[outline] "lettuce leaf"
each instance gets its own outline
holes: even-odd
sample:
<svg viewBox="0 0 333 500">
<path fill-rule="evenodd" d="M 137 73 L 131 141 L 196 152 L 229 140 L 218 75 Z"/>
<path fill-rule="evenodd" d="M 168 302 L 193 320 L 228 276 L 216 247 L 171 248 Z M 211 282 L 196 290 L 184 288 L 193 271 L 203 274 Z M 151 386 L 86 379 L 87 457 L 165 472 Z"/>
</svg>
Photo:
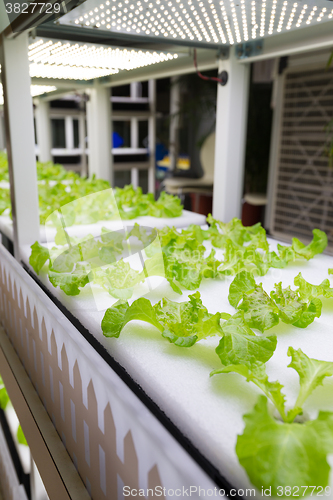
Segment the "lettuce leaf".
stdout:
<svg viewBox="0 0 333 500">
<path fill-rule="evenodd" d="M 299 239 L 295 238 L 292 239 L 292 246 L 285 246 L 278 244 L 278 249 L 280 258 L 284 260 L 288 263 L 294 261 L 298 258 L 304 258 L 308 260 L 312 258 L 316 255 L 323 252 L 327 246 L 328 241 L 326 233 L 318 229 L 314 229 L 312 232 L 313 234 L 313 238 L 310 244 L 306 245 L 302 243 Z"/>
<path fill-rule="evenodd" d="M 80 294 L 80 289 L 87 285 L 89 282 L 88 273 L 85 273 L 80 270 L 78 272 L 74 272 L 70 274 L 64 273 L 60 273 L 49 270 L 48 277 L 49 275 L 49 280 L 54 287 L 58 287 L 59 286 L 61 290 L 65 292 L 66 295 L 73 296 Z"/>
<path fill-rule="evenodd" d="M 118 302 L 106 311 L 101 324 L 103 334 L 108 337 L 114 337 L 118 338 L 122 330 L 127 323 L 133 320 L 138 320 L 150 323 L 162 332 L 163 328 L 157 319 L 156 314 L 149 300 L 142 297 L 133 302 L 130 307 L 127 302 L 120 301 Z"/>
<path fill-rule="evenodd" d="M 275 303 L 263 289 L 262 284 L 258 284 L 252 292 L 253 293 L 244 294 L 242 303 L 238 307 L 238 309 L 244 311 L 244 318 L 246 322 L 251 328 L 255 328 L 262 332 L 273 327 L 279 323 L 279 310 Z"/>
<path fill-rule="evenodd" d="M 37 241 L 32 245 L 31 246 L 31 254 L 29 258 L 29 263 L 33 268 L 38 275 L 39 273 L 45 264 L 49 259 L 50 257 L 49 250 L 45 247 L 41 245 L 40 245 L 38 241 Z"/>
<path fill-rule="evenodd" d="M 140 272 L 131 268 L 130 264 L 122 259 L 106 268 L 94 269 L 89 276 L 91 281 L 105 289 L 111 296 L 124 300 L 129 299 L 133 293 L 133 287 L 144 280 L 145 278 L 144 272 Z"/>
<path fill-rule="evenodd" d="M 244 320 L 244 314 L 241 310 L 221 325 L 222 327 L 223 336 L 219 343 L 216 352 L 224 366 L 242 364 L 251 367 L 253 363 L 260 362 L 265 363 L 271 358 L 276 348 L 277 343 L 277 339 L 275 335 L 267 336 L 257 336 L 249 327 Z"/>
<path fill-rule="evenodd" d="M 282 281 L 274 285 L 275 290 L 271 291 L 270 296 L 275 302 L 279 310 L 280 317 L 282 321 L 288 324 L 292 324 L 299 320 L 303 311 L 304 302 L 301 302 L 298 292 L 293 290 L 289 287 L 282 289 Z"/>
<path fill-rule="evenodd" d="M 306 495 L 307 486 L 309 495 L 316 485 L 324 488 L 328 485 L 330 468 L 327 462 L 327 444 L 322 441 L 322 434 L 329 434 L 332 427 L 333 415 L 328 413 L 324 414 L 320 413 L 317 420 L 307 422 L 303 424 L 295 423 L 286 423 L 282 424 L 276 421 L 270 414 L 267 407 L 267 399 L 261 395 L 253 410 L 244 416 L 245 428 L 242 435 L 237 437 L 236 451 L 240 464 L 244 467 L 251 482 L 260 490 L 262 488 L 270 490 L 272 497 L 280 496 L 284 497 L 289 496 L 285 486 L 291 487 L 291 491 L 299 491 Z M 322 432 L 324 427 L 326 432 Z"/>
<path fill-rule="evenodd" d="M 313 285 L 309 283 L 303 278 L 300 272 L 294 279 L 294 283 L 298 288 L 298 294 L 300 295 L 301 299 L 305 301 L 310 300 L 319 296 L 323 296 L 327 298 L 333 297 L 333 288 L 330 288 L 330 280 L 326 279 L 319 285 Z"/>
<path fill-rule="evenodd" d="M 294 407 L 302 407 L 304 403 L 317 386 L 322 384 L 324 378 L 333 376 L 333 362 L 328 362 L 314 359 L 309 357 L 301 351 L 301 349 L 296 350 L 292 347 L 289 347 L 287 355 L 292 357 L 292 361 L 288 366 L 296 370 L 299 375 L 300 381 L 300 391 Z"/>
<path fill-rule="evenodd" d="M 252 274 L 246 271 L 241 271 L 243 272 L 238 273 L 230 285 L 228 298 L 229 302 L 233 307 L 237 308 L 238 304 L 242 299 L 244 294 L 251 293 L 255 290 L 256 284 L 255 280 Z"/>
<path fill-rule="evenodd" d="M 0 407 L 3 411 L 5 409 L 7 405 L 10 400 L 2 379 L 0 375 Z"/>
<path fill-rule="evenodd" d="M 17 430 L 17 434 L 16 434 L 18 442 L 23 445 L 26 446 L 28 446 L 28 444 L 27 442 L 21 426 L 22 425 L 19 425 Z"/>
<path fill-rule="evenodd" d="M 278 307 L 281 320 L 288 324 L 292 324 L 297 327 L 304 328 L 313 322 L 316 317 L 320 317 L 321 313 L 322 303 L 318 298 L 313 298 L 310 294 L 306 297 L 300 293 L 300 289 L 294 291 L 289 287 L 282 289 L 282 282 L 274 285 L 276 290 L 271 292 L 271 298 L 274 299 Z M 311 299 L 308 303 L 307 299 Z"/>
<path fill-rule="evenodd" d="M 222 330 L 220 324 L 220 313 L 214 315 L 209 313 L 202 303 L 199 291 L 194 294 L 189 296 L 189 302 L 174 302 L 164 297 L 159 303 L 157 303 L 154 307 L 158 320 L 164 327 L 163 336 L 173 343 L 180 346 L 189 347 L 197 341 L 205 338 L 209 336 L 217 334 L 222 335 Z"/>
<path fill-rule="evenodd" d="M 189 301 L 180 303 L 171 301 L 165 298 L 154 306 L 152 306 L 149 300 L 145 298 L 136 299 L 130 307 L 127 302 L 120 301 L 106 311 L 101 326 L 104 335 L 110 337 L 119 337 L 123 328 L 129 321 L 136 320 L 144 321 L 153 325 L 161 331 L 163 337 L 167 338 L 170 342 L 182 347 L 190 347 L 197 341 L 212 335 L 218 334 L 221 335 L 222 331 L 220 325 L 220 313 L 210 314 L 202 304 L 199 292 L 189 296 Z"/>
</svg>

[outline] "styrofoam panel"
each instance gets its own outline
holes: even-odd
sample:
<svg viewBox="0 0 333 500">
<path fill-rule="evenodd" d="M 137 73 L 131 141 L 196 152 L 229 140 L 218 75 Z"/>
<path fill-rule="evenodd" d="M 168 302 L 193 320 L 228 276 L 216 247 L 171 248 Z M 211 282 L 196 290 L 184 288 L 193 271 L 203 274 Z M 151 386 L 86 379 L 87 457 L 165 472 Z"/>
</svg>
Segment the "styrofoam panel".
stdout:
<svg viewBox="0 0 333 500">
<path fill-rule="evenodd" d="M 77 297 L 68 297 L 61 291 L 53 287 L 44 275 L 41 279 L 51 291 L 129 373 L 181 430 L 236 488 L 250 488 L 251 484 L 239 463 L 235 451 L 237 435 L 242 433 L 244 426 L 243 415 L 252 409 L 261 391 L 236 374 L 220 375 L 209 378 L 210 371 L 222 366 L 214 350 L 220 338 L 214 337 L 200 342 L 188 349 L 169 344 L 154 327 L 140 322 L 132 322 L 126 326 L 118 340 L 103 337 L 100 325 L 104 312 L 97 310 L 90 285 L 85 287 Z M 267 364 L 267 370 L 271 380 L 277 379 L 284 385 L 288 403 L 291 407 L 298 394 L 298 375 L 287 366 L 291 360 L 287 356 L 288 345 L 301 349 L 311 357 L 332 361 L 333 346 L 332 307 L 328 300 L 323 300 L 323 315 L 304 330 L 281 323 L 268 332 L 277 334 L 278 345 L 273 357 Z M 333 266 L 333 258 L 326 255 L 319 255 L 309 261 L 299 261 L 283 269 L 270 269 L 266 276 L 257 278 L 256 282 L 263 282 L 264 289 L 269 293 L 276 283 L 282 280 L 283 286 L 293 285 L 294 278 L 300 271 L 310 283 L 317 284 L 328 277 L 327 269 Z M 199 288 L 203 302 L 211 313 L 222 311 L 233 314 L 235 310 L 228 302 L 228 292 L 232 277 L 224 281 L 205 280 Z M 329 379 L 306 402 L 305 411 L 313 418 L 319 410 L 333 411 L 333 400 L 332 395 L 333 380 Z M 154 303 L 165 296 L 173 300 L 184 301 L 191 292 L 184 292 L 182 296 L 175 294 L 165 280 L 164 284 L 145 296 Z M 277 241 L 269 240 L 271 249 L 276 249 Z M 26 262 L 31 251 L 25 248 Z M 110 306 L 116 301 L 110 297 Z M 207 243 L 207 253 L 212 248 Z M 333 485 L 333 473 L 331 473 L 331 485 Z"/>
<path fill-rule="evenodd" d="M 206 218 L 204 215 L 199 214 L 185 210 L 183 210 L 183 214 L 179 217 L 169 218 L 160 218 L 148 216 L 139 217 L 131 220 L 123 220 L 122 223 L 125 226 L 132 226 L 136 223 L 146 227 L 156 228 L 160 229 L 167 226 L 169 227 L 184 228 L 191 224 L 200 225 L 205 224 Z M 116 221 L 101 221 L 94 224 L 69 226 L 66 230 L 71 237 L 82 237 L 91 234 L 95 236 L 99 235 L 103 226 L 111 230 L 119 229 L 119 223 Z M 4 233 L 9 239 L 13 240 L 13 223 L 9 216 L 0 216 L 0 231 Z M 40 226 L 40 242 L 53 241 L 56 233 L 56 229 L 52 227 Z"/>
</svg>

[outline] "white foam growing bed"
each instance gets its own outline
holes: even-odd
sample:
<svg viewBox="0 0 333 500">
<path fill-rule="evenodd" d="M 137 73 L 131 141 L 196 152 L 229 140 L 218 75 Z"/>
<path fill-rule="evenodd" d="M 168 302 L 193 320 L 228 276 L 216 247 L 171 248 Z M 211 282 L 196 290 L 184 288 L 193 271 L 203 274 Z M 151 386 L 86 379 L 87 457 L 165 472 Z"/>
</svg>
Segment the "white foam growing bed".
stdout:
<svg viewBox="0 0 333 500">
<path fill-rule="evenodd" d="M 261 391 L 236 374 L 209 376 L 210 371 L 222 365 L 214 350 L 220 340 L 217 336 L 200 342 L 189 348 L 181 348 L 169 343 L 154 327 L 146 323 L 134 322 L 127 324 L 118 339 L 108 339 L 103 336 L 100 325 L 105 311 L 97 309 L 90 285 L 86 286 L 77 297 L 68 297 L 50 284 L 43 273 L 40 277 L 49 289 L 112 355 L 194 444 L 235 487 L 246 488 L 252 487 L 244 470 L 240 465 L 235 452 L 236 437 L 244 430 L 243 415 L 252 409 Z M 271 381 L 277 379 L 284 385 L 289 407 L 293 405 L 298 393 L 298 374 L 287 366 L 291 360 L 287 355 L 288 346 L 302 349 L 308 356 L 329 361 L 333 361 L 333 299 L 323 299 L 322 316 L 304 330 L 281 323 L 268 331 L 270 335 L 276 333 L 278 340 L 276 352 L 267 364 L 267 371 Z M 318 284 L 328 276 L 327 269 L 333 266 L 333 258 L 326 255 L 319 255 L 309 261 L 299 261 L 282 270 L 270 269 L 266 276 L 257 278 L 257 282 L 263 282 L 264 289 L 270 293 L 275 283 L 282 281 L 284 287 L 293 284 L 294 278 L 300 271 L 308 282 Z M 229 303 L 227 298 L 231 277 L 223 281 L 205 279 L 199 289 L 204 304 L 210 313 L 227 312 L 232 314 L 236 311 Z M 318 410 L 333 411 L 333 378 L 328 378 L 308 400 L 303 410 L 311 417 L 316 417 Z M 184 291 L 182 296 L 177 295 L 165 280 L 159 287 L 145 296 L 154 303 L 165 296 L 173 300 L 184 301 L 191 292 Z M 116 301 L 106 293 L 100 292 L 106 308 Z M 31 249 L 25 248 L 22 253 L 27 264 Z M 271 249 L 276 249 L 277 241 L 269 240 Z M 331 486 L 333 486 L 333 473 L 331 472 Z M 329 460 L 333 467 L 333 455 Z"/>
<path fill-rule="evenodd" d="M 200 225 L 205 224 L 206 218 L 204 215 L 189 211 L 183 209 L 183 213 L 180 217 L 166 218 L 160 218 L 149 216 L 144 216 L 129 220 L 121 220 L 122 224 L 126 226 L 132 226 L 137 223 L 143 226 L 152 227 L 160 229 L 167 226 L 169 227 L 184 228 L 191 224 Z M 71 237 L 82 237 L 91 234 L 95 236 L 99 235 L 102 227 L 105 227 L 111 230 L 115 230 L 119 228 L 119 221 L 100 221 L 94 224 L 82 225 L 75 225 L 67 227 L 66 230 Z M 0 216 L 0 231 L 11 240 L 13 240 L 13 223 L 9 216 L 2 215 L 4 216 Z M 41 225 L 40 228 L 40 242 L 53 241 L 56 233 L 56 229 L 52 227 L 48 227 Z"/>
</svg>

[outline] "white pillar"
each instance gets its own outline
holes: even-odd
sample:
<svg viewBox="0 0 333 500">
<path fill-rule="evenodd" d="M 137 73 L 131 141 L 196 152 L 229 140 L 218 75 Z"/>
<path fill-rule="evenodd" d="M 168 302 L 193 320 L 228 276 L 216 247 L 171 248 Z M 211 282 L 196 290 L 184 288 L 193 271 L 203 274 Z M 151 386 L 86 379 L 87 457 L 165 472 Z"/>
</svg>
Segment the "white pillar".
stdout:
<svg viewBox="0 0 333 500">
<path fill-rule="evenodd" d="M 89 92 L 90 100 L 87 104 L 87 120 L 88 130 L 89 152 L 89 176 L 95 174 L 97 178 L 108 180 L 113 185 L 112 150 L 112 143 L 111 108 L 110 95 L 110 89 L 96 84 Z"/>
<path fill-rule="evenodd" d="M 4 150 L 5 148 L 5 141 L 4 128 L 4 124 L 3 111 L 0 107 L 0 150 Z"/>
<path fill-rule="evenodd" d="M 20 258 L 19 246 L 24 245 L 30 245 L 39 239 L 39 224 L 37 178 L 36 165 L 33 114 L 33 105 L 30 93 L 30 83 L 28 53 L 28 33 L 23 33 L 13 39 L 7 39 L 2 35 L 0 50 L 1 54 L 2 78 L 4 101 L 6 137 L 9 171 L 14 234 L 14 250 L 16 258 Z"/>
<path fill-rule="evenodd" d="M 149 118 L 148 129 L 148 140 L 149 156 L 149 160 L 150 164 L 148 172 L 148 192 L 155 193 L 155 166 L 156 134 L 156 80 L 149 80 L 148 85 L 150 112 L 151 114 Z"/>
<path fill-rule="evenodd" d="M 174 170 L 176 166 L 178 153 L 178 140 L 179 118 L 180 94 L 180 90 L 179 77 L 171 77 L 170 102 L 170 116 L 169 139 L 169 146 L 170 168 L 172 170 Z"/>
<path fill-rule="evenodd" d="M 131 82 L 130 87 L 130 97 L 133 98 L 137 98 L 142 97 L 142 86 L 141 82 Z"/>
<path fill-rule="evenodd" d="M 131 138 L 131 148 L 136 148 L 136 150 L 139 146 L 139 125 L 138 118 L 132 116 L 130 124 Z M 135 167 L 131 169 L 131 183 L 135 189 L 138 187 L 139 183 L 139 172 L 137 167 Z M 133 85 L 132 83 L 131 86 Z"/>
<path fill-rule="evenodd" d="M 241 216 L 241 204 L 243 185 L 246 137 L 249 79 L 250 65 L 237 62 L 235 55 L 230 55 L 230 59 L 219 61 L 219 72 L 224 70 L 228 72 L 228 83 L 224 86 L 218 85 L 216 120 L 216 134 L 213 203 L 213 216 L 227 223 L 232 218 Z"/>
<path fill-rule="evenodd" d="M 41 99 L 38 99 L 35 101 L 37 105 L 35 111 L 36 128 L 37 136 L 37 141 L 39 148 L 39 153 L 38 157 L 40 162 L 45 162 L 52 161 L 51 148 L 52 150 L 51 133 L 51 122 L 49 114 L 49 102 L 45 101 Z"/>
<path fill-rule="evenodd" d="M 85 114 L 83 111 L 80 113 L 79 122 L 79 147 L 81 150 L 81 176 L 84 177 L 88 176 L 87 166 L 86 145 L 86 137 Z"/>
<path fill-rule="evenodd" d="M 281 126 L 283 105 L 284 74 L 278 74 L 279 57 L 275 62 L 275 66 L 273 86 L 272 95 L 271 106 L 273 109 L 273 114 L 271 136 L 269 161 L 269 165 L 267 189 L 267 200 L 268 200 L 265 211 L 265 229 L 272 229 L 273 225 L 272 215 L 273 217 L 273 207 L 275 204 L 275 195 L 276 197 L 275 187 L 277 179 L 279 155 L 280 130 Z"/>
<path fill-rule="evenodd" d="M 74 134 L 73 121 L 73 117 L 71 116 L 66 116 L 65 119 L 65 132 L 66 148 L 71 150 L 74 149 Z"/>
</svg>

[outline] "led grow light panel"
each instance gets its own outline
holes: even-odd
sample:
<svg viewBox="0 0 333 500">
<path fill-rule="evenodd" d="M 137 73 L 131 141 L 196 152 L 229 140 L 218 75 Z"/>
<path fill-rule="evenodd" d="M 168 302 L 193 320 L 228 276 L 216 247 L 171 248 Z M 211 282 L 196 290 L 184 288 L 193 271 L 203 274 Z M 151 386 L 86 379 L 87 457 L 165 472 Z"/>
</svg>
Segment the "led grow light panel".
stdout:
<svg viewBox="0 0 333 500">
<path fill-rule="evenodd" d="M 48 85 L 31 85 L 30 88 L 30 92 L 32 97 L 34 97 L 50 92 L 57 90 L 58 89 L 54 86 Z M 1 83 L 0 86 L 0 105 L 3 105 L 4 102 L 3 97 L 3 88 Z"/>
<path fill-rule="evenodd" d="M 292 1 L 288 0 L 133 0 L 107 0 L 102 3 L 98 0 L 88 0 L 60 19 L 60 23 L 74 25 L 87 28 L 127 33 L 165 39 L 174 39 L 209 43 L 213 45 L 240 43 L 302 28 L 319 23 L 332 22 L 333 33 L 333 3 L 329 0 Z"/>
<path fill-rule="evenodd" d="M 118 73 L 121 70 L 129 70 L 158 63 L 178 57 L 178 55 L 164 52 L 148 51 L 120 48 L 109 47 L 98 45 L 59 41 L 55 40 L 47 40 L 40 38 L 30 45 L 28 55 L 30 63 L 30 77 L 82 80 L 88 80 Z"/>
</svg>

